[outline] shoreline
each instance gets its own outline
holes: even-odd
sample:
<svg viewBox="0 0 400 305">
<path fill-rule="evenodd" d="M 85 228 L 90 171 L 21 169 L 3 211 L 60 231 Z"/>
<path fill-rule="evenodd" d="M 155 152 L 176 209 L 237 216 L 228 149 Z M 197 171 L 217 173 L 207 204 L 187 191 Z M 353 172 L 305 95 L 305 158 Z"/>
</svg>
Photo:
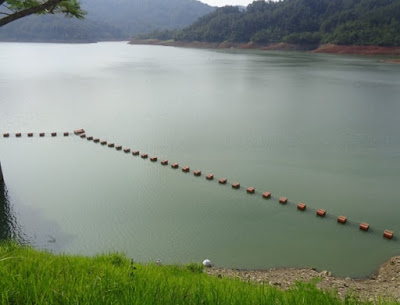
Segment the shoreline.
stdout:
<svg viewBox="0 0 400 305">
<path fill-rule="evenodd" d="M 373 302 L 378 301 L 382 298 L 400 302 L 400 256 L 396 256 L 391 258 L 381 265 L 375 274 L 370 277 L 361 279 L 345 278 L 332 276 L 330 271 L 322 271 L 320 272 L 313 268 L 273 268 L 265 270 L 253 270 L 229 269 L 213 267 L 206 270 L 207 274 L 211 276 L 234 278 L 247 282 L 259 284 L 273 285 L 283 290 L 289 289 L 296 281 L 307 282 L 313 281 L 316 277 L 320 279 L 315 286 L 325 291 L 335 291 L 339 297 L 343 298 L 350 293 L 354 293 L 363 301 L 368 301 Z"/>
<path fill-rule="evenodd" d="M 258 44 L 253 42 L 245 43 L 236 43 L 224 42 L 220 43 L 208 42 L 187 42 L 168 40 L 167 41 L 155 39 L 136 39 L 129 41 L 129 44 L 136 45 L 150 45 L 165 46 L 190 48 L 211 49 L 231 49 L 248 50 L 246 49 L 273 51 L 307 51 L 313 53 L 338 54 L 351 55 L 387 56 L 400 56 L 400 47 L 365 46 L 351 45 L 336 45 L 332 44 L 320 45 L 315 45 L 309 44 L 301 45 L 284 43 L 264 44 Z M 396 63 L 400 63 L 400 59 L 383 60 L 382 62 Z"/>
</svg>

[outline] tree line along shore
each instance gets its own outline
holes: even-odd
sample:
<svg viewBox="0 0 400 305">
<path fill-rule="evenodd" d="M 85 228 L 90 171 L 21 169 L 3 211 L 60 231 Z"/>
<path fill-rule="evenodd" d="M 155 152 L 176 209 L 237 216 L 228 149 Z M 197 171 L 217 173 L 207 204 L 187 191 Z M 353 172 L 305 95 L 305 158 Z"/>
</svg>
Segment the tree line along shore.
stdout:
<svg viewBox="0 0 400 305">
<path fill-rule="evenodd" d="M 141 40 L 152 39 L 154 44 L 169 45 L 179 46 L 229 48 L 277 50 L 304 50 L 317 52 L 341 54 L 380 55 L 400 55 L 400 0 L 387 0 L 383 1 L 369 0 L 284 0 L 279 2 L 259 0 L 250 4 L 245 8 L 229 6 L 222 7 L 200 18 L 189 26 L 179 30 L 159 30 L 144 34 L 136 35 L 135 40 Z"/>
<path fill-rule="evenodd" d="M 342 54 L 365 55 L 392 56 L 396 57 L 400 56 L 400 46 L 379 46 L 339 45 L 332 44 L 322 45 L 298 44 L 280 43 L 262 44 L 251 42 L 247 43 L 243 43 L 221 42 L 223 43 L 213 42 L 191 41 L 192 42 L 171 40 L 149 39 L 133 39 L 128 43 L 135 45 L 150 45 L 167 46 L 212 49 L 243 49 L 265 50 L 288 51 L 309 51 L 315 53 Z M 392 62 L 400 62 L 400 59 L 393 59 Z"/>
</svg>

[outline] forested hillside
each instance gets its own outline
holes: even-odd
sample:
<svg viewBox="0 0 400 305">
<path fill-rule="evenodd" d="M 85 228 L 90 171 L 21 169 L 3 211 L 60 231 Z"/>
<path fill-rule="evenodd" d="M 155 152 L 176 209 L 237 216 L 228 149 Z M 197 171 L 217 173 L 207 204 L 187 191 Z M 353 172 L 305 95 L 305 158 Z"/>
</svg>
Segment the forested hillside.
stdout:
<svg viewBox="0 0 400 305">
<path fill-rule="evenodd" d="M 253 42 L 266 44 L 282 42 L 302 44 L 319 44 L 323 43 L 390 46 L 400 46 L 400 0 L 284 0 L 279 2 L 267 1 L 256 1 L 249 5 L 245 11 L 230 6 L 219 8 L 215 11 L 203 17 L 188 27 L 173 33 L 170 38 L 180 41 L 196 41 L 219 42 L 227 41 L 236 42 Z"/>
<path fill-rule="evenodd" d="M 128 39 L 137 34 L 156 30 L 179 29 L 189 25 L 202 16 L 214 10 L 214 8 L 195 0 L 115 0 L 111 1 L 105 0 L 81 0 L 82 7 L 87 13 L 84 20 L 71 19 L 60 15 L 49 15 L 33 16 L 19 20 L 0 28 L 0 40 L 17 41 L 91 41 Z"/>
</svg>

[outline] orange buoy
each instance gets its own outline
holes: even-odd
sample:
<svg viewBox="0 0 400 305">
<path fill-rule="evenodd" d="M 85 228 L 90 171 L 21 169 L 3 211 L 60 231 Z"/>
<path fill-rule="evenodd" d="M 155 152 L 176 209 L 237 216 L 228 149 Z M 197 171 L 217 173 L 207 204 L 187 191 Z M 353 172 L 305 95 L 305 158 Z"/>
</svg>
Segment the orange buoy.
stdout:
<svg viewBox="0 0 400 305">
<path fill-rule="evenodd" d="M 207 180 L 213 180 L 214 179 L 214 175 L 212 174 L 207 174 L 206 177 Z"/>
<path fill-rule="evenodd" d="M 45 133 L 40 133 L 39 135 L 40 137 L 44 137 L 45 135 Z"/>
<path fill-rule="evenodd" d="M 185 165 L 182 169 L 182 171 L 187 173 L 188 172 L 190 171 L 190 167 L 186 166 Z"/>
<path fill-rule="evenodd" d="M 219 184 L 226 184 L 227 183 L 227 179 L 225 178 L 220 178 L 219 180 Z"/>
<path fill-rule="evenodd" d="M 74 131 L 75 135 L 80 135 L 84 133 L 85 133 L 84 129 L 78 129 Z"/>
<path fill-rule="evenodd" d="M 150 160 L 152 162 L 157 162 L 158 158 L 156 157 L 151 157 Z"/>
<path fill-rule="evenodd" d="M 106 145 L 107 143 L 107 141 L 103 140 L 101 141 L 101 145 Z"/>
<path fill-rule="evenodd" d="M 64 132 L 64 134 L 62 134 L 66 137 L 69 136 L 69 132 Z"/>
<path fill-rule="evenodd" d="M 108 147 L 112 148 L 116 145 L 114 143 L 110 143 L 109 142 Z"/>
<path fill-rule="evenodd" d="M 288 200 L 286 197 L 281 197 L 279 200 L 280 203 L 282 204 L 286 204 Z"/>
<path fill-rule="evenodd" d="M 161 165 L 168 165 L 168 160 L 165 159 L 161 161 Z"/>
<path fill-rule="evenodd" d="M 100 139 L 99 138 L 95 138 L 93 139 L 94 143 L 99 143 L 100 141 Z"/>
<path fill-rule="evenodd" d="M 240 187 L 240 183 L 236 182 L 235 182 L 233 183 L 232 184 L 232 188 L 239 189 Z"/>
<path fill-rule="evenodd" d="M 145 153 L 141 155 L 141 158 L 145 159 L 148 158 L 148 154 Z"/>
<path fill-rule="evenodd" d="M 304 203 L 300 203 L 297 205 L 297 209 L 301 211 L 307 210 L 306 209 L 306 204 Z"/>
<path fill-rule="evenodd" d="M 360 225 L 360 229 L 364 231 L 368 231 L 370 226 L 369 225 L 369 224 L 362 222 Z"/>
<path fill-rule="evenodd" d="M 194 176 L 201 176 L 201 171 L 200 170 L 196 170 L 193 172 Z"/>
<path fill-rule="evenodd" d="M 177 163 L 173 163 L 171 166 L 172 168 L 177 169 L 179 166 L 179 164 Z"/>
<path fill-rule="evenodd" d="M 271 193 L 269 192 L 263 192 L 263 197 L 268 199 L 271 198 Z"/>
<path fill-rule="evenodd" d="M 16 137 L 21 137 L 22 134 L 20 133 L 16 133 Z"/>
<path fill-rule="evenodd" d="M 339 216 L 337 220 L 338 222 L 342 224 L 346 224 L 347 220 L 347 217 L 343 216 Z"/>
<path fill-rule="evenodd" d="M 393 231 L 387 230 L 385 230 L 383 236 L 388 239 L 392 239 L 394 235 Z"/>
<path fill-rule="evenodd" d="M 53 137 L 57 136 L 57 133 L 56 132 L 52 132 L 51 135 Z"/>
<path fill-rule="evenodd" d="M 139 155 L 139 151 L 134 151 L 133 150 L 132 155 L 136 156 Z"/>
<path fill-rule="evenodd" d="M 9 133 L 4 133 L 3 136 L 4 138 L 8 138 L 9 137 Z"/>
<path fill-rule="evenodd" d="M 124 151 L 125 153 L 129 153 L 130 152 L 130 148 L 125 148 Z"/>
<path fill-rule="evenodd" d="M 93 136 L 88 136 L 87 139 L 89 141 L 93 140 Z"/>
<path fill-rule="evenodd" d="M 317 212 L 317 216 L 324 217 L 326 216 L 326 211 L 323 209 L 318 209 Z"/>
<path fill-rule="evenodd" d="M 33 133 L 28 133 L 28 137 L 33 137 Z"/>
<path fill-rule="evenodd" d="M 254 194 L 255 190 L 255 188 L 253 187 L 248 187 L 247 189 L 247 193 L 250 194 Z"/>
</svg>

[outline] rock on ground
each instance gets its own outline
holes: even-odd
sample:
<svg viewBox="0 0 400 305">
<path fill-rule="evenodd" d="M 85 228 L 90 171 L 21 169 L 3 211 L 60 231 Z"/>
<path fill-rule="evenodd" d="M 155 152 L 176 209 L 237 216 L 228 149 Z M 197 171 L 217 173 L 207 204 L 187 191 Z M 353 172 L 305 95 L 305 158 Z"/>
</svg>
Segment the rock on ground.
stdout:
<svg viewBox="0 0 400 305">
<path fill-rule="evenodd" d="M 329 291 L 337 291 L 338 295 L 342 298 L 350 293 L 358 296 L 362 301 L 377 301 L 382 298 L 384 299 L 400 301 L 400 256 L 398 257 L 393 257 L 381 266 L 376 274 L 370 278 L 364 279 L 357 279 L 333 277 L 329 271 L 325 271 L 319 272 L 314 269 L 299 269 L 291 268 L 260 270 L 243 270 L 235 269 L 213 268 L 207 269 L 207 273 L 214 276 L 237 278 L 246 281 L 250 281 L 262 284 L 271 285 L 278 287 L 283 290 L 287 289 L 297 281 L 307 282 L 317 277 L 321 278 L 321 281 L 316 285 L 321 289 Z"/>
</svg>

